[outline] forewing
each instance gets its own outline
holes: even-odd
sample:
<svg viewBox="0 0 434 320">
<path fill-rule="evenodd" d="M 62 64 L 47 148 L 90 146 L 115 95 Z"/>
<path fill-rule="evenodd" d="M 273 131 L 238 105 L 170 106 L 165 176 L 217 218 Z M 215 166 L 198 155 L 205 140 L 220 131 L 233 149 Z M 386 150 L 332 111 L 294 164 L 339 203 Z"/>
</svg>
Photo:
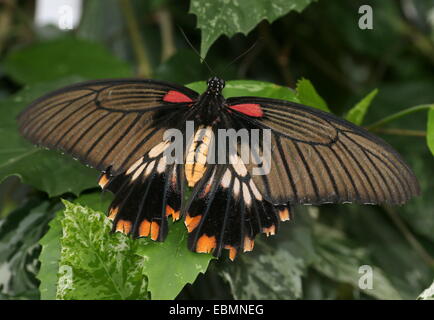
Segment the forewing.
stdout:
<svg viewBox="0 0 434 320">
<path fill-rule="evenodd" d="M 21 134 L 34 143 L 52 149 L 58 149 L 101 171 L 110 166 L 113 174 L 125 171 L 139 158 L 162 140 L 165 129 L 182 126 L 181 121 L 191 105 L 198 97 L 197 93 L 187 88 L 153 80 L 133 79 L 110 80 L 94 81 L 73 85 L 53 92 L 35 101 L 19 115 L 18 120 Z"/>
<path fill-rule="evenodd" d="M 265 175 L 254 175 L 253 178 L 263 196 L 274 204 L 315 204 L 348 202 L 378 204 L 382 203 L 395 204 L 402 204 L 419 193 L 419 186 L 413 173 L 396 151 L 385 142 L 362 128 L 328 113 L 309 107 L 285 101 L 262 98 L 243 97 L 228 99 L 229 115 L 238 122 L 239 126 L 271 129 L 270 164 L 270 172 Z M 254 116 L 247 109 L 237 110 L 239 105 L 251 106 L 255 109 Z M 253 167 L 250 163 L 248 169 L 250 173 Z"/>
</svg>

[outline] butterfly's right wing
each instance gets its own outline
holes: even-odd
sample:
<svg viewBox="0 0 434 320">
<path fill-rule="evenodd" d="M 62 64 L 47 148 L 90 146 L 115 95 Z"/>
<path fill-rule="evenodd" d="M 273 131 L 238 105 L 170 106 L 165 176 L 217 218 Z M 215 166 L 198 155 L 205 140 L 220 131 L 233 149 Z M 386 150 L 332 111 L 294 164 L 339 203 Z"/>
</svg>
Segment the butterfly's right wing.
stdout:
<svg viewBox="0 0 434 320">
<path fill-rule="evenodd" d="M 113 230 L 136 236 L 149 236 L 154 240 L 163 240 L 167 234 L 167 216 L 172 216 L 174 220 L 179 219 L 184 185 L 181 165 L 167 162 L 163 151 L 171 144 L 162 140 L 166 129 L 177 129 L 185 132 L 185 121 L 198 97 L 197 93 L 187 88 L 153 80 L 133 79 L 120 79 L 85 82 L 60 89 L 37 100 L 21 113 L 18 118 L 21 134 L 34 143 L 52 149 L 58 149 L 101 171 L 99 183 L 102 188 L 112 191 L 116 196 L 109 209 L 109 217 L 114 220 Z"/>
<path fill-rule="evenodd" d="M 163 133 L 168 128 L 182 127 L 182 122 L 191 105 L 198 97 L 197 93 L 187 88 L 153 80 L 135 79 L 116 79 L 114 80 L 98 80 L 73 85 L 53 92 L 35 101 L 19 115 L 18 120 L 21 134 L 35 144 L 51 149 L 58 149 L 101 171 L 109 167 L 114 175 L 125 171 L 142 156 L 162 140 Z"/>
</svg>

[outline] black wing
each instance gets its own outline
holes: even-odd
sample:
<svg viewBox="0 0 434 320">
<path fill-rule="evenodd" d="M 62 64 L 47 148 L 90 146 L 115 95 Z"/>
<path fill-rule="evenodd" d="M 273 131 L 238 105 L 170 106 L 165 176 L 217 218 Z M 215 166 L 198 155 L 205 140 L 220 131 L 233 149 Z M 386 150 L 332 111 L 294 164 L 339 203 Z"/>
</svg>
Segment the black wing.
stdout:
<svg viewBox="0 0 434 320">
<path fill-rule="evenodd" d="M 338 203 L 348 202 L 370 204 L 402 204 L 420 192 L 417 180 L 412 171 L 397 152 L 385 142 L 362 128 L 326 112 L 299 104 L 280 100 L 251 97 L 227 98 L 228 106 L 247 104 L 259 105 L 262 111 L 261 117 L 251 117 L 233 108 L 229 114 L 244 126 L 271 129 L 271 172 L 267 175 L 257 175 L 252 177 L 263 196 L 273 203 L 309 204 Z"/>
<path fill-rule="evenodd" d="M 21 134 L 36 144 L 52 149 L 58 149 L 103 172 L 99 180 L 100 187 L 114 192 L 115 196 L 109 210 L 109 218 L 114 220 L 113 231 L 118 231 L 138 237 L 149 236 L 154 240 L 163 241 L 167 234 L 167 218 L 170 214 L 176 220 L 180 218 L 184 186 L 181 165 L 167 163 L 163 152 L 172 142 L 163 140 L 164 131 L 169 128 L 177 128 L 184 132 L 185 121 L 198 97 L 197 93 L 187 88 L 157 81 L 138 79 L 118 79 L 86 82 L 70 86 L 53 92 L 35 101 L 18 116 Z"/>
<path fill-rule="evenodd" d="M 53 92 L 35 101 L 19 115 L 18 120 L 21 134 L 34 143 L 52 149 L 58 149 L 101 171 L 111 166 L 112 175 L 125 171 L 139 158 L 148 152 L 153 146 L 162 141 L 162 136 L 165 129 L 178 127 L 180 122 L 189 107 L 198 97 L 197 93 L 187 88 L 153 80 L 135 79 L 116 79 L 110 80 L 93 81 L 72 85 Z"/>
</svg>

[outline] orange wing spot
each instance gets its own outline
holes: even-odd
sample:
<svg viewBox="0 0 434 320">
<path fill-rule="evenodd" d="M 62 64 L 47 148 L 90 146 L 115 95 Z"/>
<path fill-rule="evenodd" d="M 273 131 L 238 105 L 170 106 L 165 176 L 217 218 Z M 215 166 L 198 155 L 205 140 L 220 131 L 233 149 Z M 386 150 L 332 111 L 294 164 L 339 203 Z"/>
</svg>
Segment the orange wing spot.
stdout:
<svg viewBox="0 0 434 320">
<path fill-rule="evenodd" d="M 197 215 L 199 216 L 191 217 L 188 213 L 185 219 L 185 224 L 187 228 L 189 233 L 193 231 L 198 225 L 200 223 L 202 216 L 203 215 Z"/>
<path fill-rule="evenodd" d="M 198 241 L 196 247 L 196 252 L 201 253 L 210 253 L 216 246 L 216 238 L 213 236 L 209 237 L 205 234 L 198 239 Z"/>
<path fill-rule="evenodd" d="M 115 218 L 119 210 L 119 207 L 114 207 L 116 208 L 111 208 L 109 212 L 108 218 L 113 221 Z"/>
<path fill-rule="evenodd" d="M 246 236 L 244 240 L 244 252 L 252 251 L 254 247 L 254 240 L 249 238 L 249 237 Z"/>
<path fill-rule="evenodd" d="M 171 206 L 167 205 L 166 206 L 166 216 L 174 215 L 172 214 L 175 212 L 173 208 Z"/>
<path fill-rule="evenodd" d="M 264 232 L 267 236 L 267 237 L 271 235 L 274 235 L 275 233 L 275 225 L 273 225 L 268 228 L 263 228 L 263 234 Z"/>
<path fill-rule="evenodd" d="M 229 257 L 231 261 L 234 261 L 235 258 L 237 253 L 237 249 L 232 246 L 228 245 L 227 244 L 224 248 L 229 250 Z"/>
<path fill-rule="evenodd" d="M 142 221 L 139 227 L 139 235 L 140 237 L 144 237 L 149 236 L 151 228 L 151 223 L 147 220 L 146 219 Z"/>
<path fill-rule="evenodd" d="M 123 219 L 119 220 L 116 226 L 116 231 L 119 231 L 125 234 L 129 234 L 131 230 L 132 224 L 130 221 L 122 220 Z"/>
<path fill-rule="evenodd" d="M 179 220 L 180 216 L 180 211 L 175 211 L 171 206 L 167 205 L 166 206 L 166 216 L 170 216 L 171 214 L 173 221 L 175 221 Z"/>
<path fill-rule="evenodd" d="M 101 188 L 104 189 L 104 188 L 107 184 L 109 181 L 109 179 L 107 175 L 105 174 L 103 174 L 99 180 L 98 183 Z"/>
<path fill-rule="evenodd" d="M 157 240 L 158 238 L 159 232 L 159 228 L 160 228 L 157 222 L 153 221 L 151 224 L 151 239 L 153 240 Z"/>
<path fill-rule="evenodd" d="M 172 214 L 173 221 L 176 221 L 180 219 L 180 211 L 178 210 L 179 211 L 175 211 L 173 215 Z"/>
<path fill-rule="evenodd" d="M 284 209 L 279 211 L 280 220 L 282 221 L 286 221 L 290 220 L 290 213 L 288 209 L 289 208 L 284 208 Z"/>
</svg>

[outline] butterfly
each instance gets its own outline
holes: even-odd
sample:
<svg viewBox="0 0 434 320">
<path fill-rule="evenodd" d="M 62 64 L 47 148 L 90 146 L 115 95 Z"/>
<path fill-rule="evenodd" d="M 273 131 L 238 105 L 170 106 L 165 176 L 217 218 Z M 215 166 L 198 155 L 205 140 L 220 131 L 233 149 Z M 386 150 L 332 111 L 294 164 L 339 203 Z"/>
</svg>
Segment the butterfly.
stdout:
<svg viewBox="0 0 434 320">
<path fill-rule="evenodd" d="M 164 241 L 168 233 L 168 219 L 175 221 L 183 219 L 188 231 L 188 248 L 195 252 L 207 252 L 219 256 L 227 249 L 231 260 L 240 252 L 252 251 L 256 234 L 274 235 L 278 230 L 280 222 L 292 219 L 292 206 L 303 204 L 345 203 L 376 204 L 403 204 L 420 192 L 416 177 L 398 153 L 384 141 L 362 128 L 329 113 L 289 101 L 256 97 L 236 97 L 225 99 L 222 92 L 226 82 L 214 76 L 208 80 L 206 92 L 200 94 L 186 87 L 160 81 L 141 79 L 117 79 L 90 81 L 69 86 L 48 94 L 36 100 L 18 116 L 20 133 L 35 144 L 67 153 L 102 172 L 98 182 L 102 189 L 114 192 L 114 199 L 109 208 L 108 216 L 113 222 L 113 230 L 137 237 L 149 237 L 153 240 Z M 223 129 L 246 130 L 250 136 L 255 129 L 269 132 L 269 141 L 257 143 L 254 147 L 236 140 L 225 160 L 218 163 L 207 161 L 213 147 L 222 141 L 218 133 Z M 168 150 L 174 145 L 173 136 L 169 140 L 165 135 L 168 129 L 176 129 L 183 135 L 187 135 L 187 123 L 193 124 L 195 129 L 182 143 L 181 162 L 168 161 Z M 261 155 L 268 147 L 267 174 L 254 174 L 255 164 L 245 162 L 243 155 L 254 148 Z M 185 200 L 187 190 L 191 191 L 189 199 Z"/>
</svg>

